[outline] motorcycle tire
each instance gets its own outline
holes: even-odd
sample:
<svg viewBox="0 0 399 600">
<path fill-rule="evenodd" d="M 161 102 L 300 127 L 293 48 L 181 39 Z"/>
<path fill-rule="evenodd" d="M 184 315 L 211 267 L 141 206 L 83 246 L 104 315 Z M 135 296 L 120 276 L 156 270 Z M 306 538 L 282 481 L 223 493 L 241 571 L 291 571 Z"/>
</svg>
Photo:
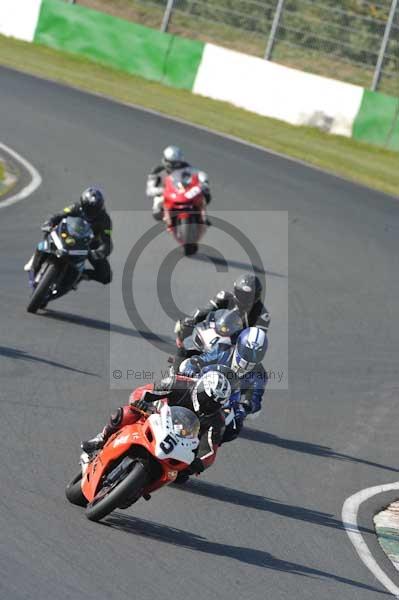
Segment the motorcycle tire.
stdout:
<svg viewBox="0 0 399 600">
<path fill-rule="evenodd" d="M 196 244 L 185 244 L 184 247 L 184 255 L 187 256 L 195 255 L 198 250 L 198 245 Z"/>
<path fill-rule="evenodd" d="M 88 503 L 88 501 L 83 494 L 81 487 L 82 473 L 77 474 L 66 487 L 65 492 L 66 497 L 68 501 L 77 506 L 86 507 Z"/>
<path fill-rule="evenodd" d="M 95 522 L 99 521 L 109 514 L 114 510 L 120 506 L 126 506 L 126 497 L 131 497 L 136 491 L 138 495 L 143 488 L 147 486 L 150 480 L 150 475 L 146 468 L 142 462 L 136 462 L 127 476 L 123 479 L 105 495 L 96 501 L 97 495 L 93 501 L 86 506 L 86 515 L 88 519 Z M 100 490 L 98 495 L 102 494 Z"/>
<path fill-rule="evenodd" d="M 42 307 L 46 302 L 46 296 L 57 275 L 57 266 L 52 263 L 47 263 L 48 265 L 42 277 L 37 286 L 34 290 L 27 307 L 27 312 L 32 313 L 36 313 L 38 309 Z"/>
<path fill-rule="evenodd" d="M 192 215 L 186 218 L 179 220 L 176 224 L 176 237 L 180 242 L 180 243 L 188 246 L 195 245 L 198 239 L 198 222 L 195 216 Z"/>
</svg>

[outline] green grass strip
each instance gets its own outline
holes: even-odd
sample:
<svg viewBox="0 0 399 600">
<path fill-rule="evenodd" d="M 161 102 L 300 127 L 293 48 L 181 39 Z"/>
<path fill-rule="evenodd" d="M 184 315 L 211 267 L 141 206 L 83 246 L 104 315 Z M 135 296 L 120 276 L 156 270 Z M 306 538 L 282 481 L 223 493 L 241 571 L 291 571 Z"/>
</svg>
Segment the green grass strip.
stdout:
<svg viewBox="0 0 399 600">
<path fill-rule="evenodd" d="M 0 200 L 13 189 L 16 184 L 18 180 L 18 172 L 12 173 L 11 177 L 7 177 L 7 173 L 5 164 L 0 158 Z"/>
<path fill-rule="evenodd" d="M 123 102 L 142 106 L 229 134 L 302 160 L 373 188 L 397 195 L 399 188 L 398 154 L 378 147 L 339 136 L 330 135 L 310 127 L 297 127 L 272 119 L 259 116 L 228 104 L 196 96 L 185 90 L 179 90 L 101 66 L 86 59 L 51 49 L 14 40 L 0 36 L 0 64 L 75 86 L 81 89 L 102 94 Z"/>
</svg>

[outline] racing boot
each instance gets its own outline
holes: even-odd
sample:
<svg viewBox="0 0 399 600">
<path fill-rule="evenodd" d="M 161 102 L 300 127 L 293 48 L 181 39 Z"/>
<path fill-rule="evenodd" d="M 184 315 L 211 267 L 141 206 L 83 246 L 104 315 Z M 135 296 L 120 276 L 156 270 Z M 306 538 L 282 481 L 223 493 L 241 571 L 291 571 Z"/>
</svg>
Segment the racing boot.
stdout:
<svg viewBox="0 0 399 600">
<path fill-rule="evenodd" d="M 86 441 L 82 441 L 81 445 L 81 449 L 85 452 L 90 455 L 99 450 L 103 448 L 106 440 L 105 438 L 104 431 L 102 431 L 93 438 Z"/>
<path fill-rule="evenodd" d="M 152 214 L 154 219 L 158 221 L 162 220 L 164 215 L 163 204 L 163 196 L 154 196 L 153 201 Z"/>
<path fill-rule="evenodd" d="M 27 272 L 31 271 L 36 272 L 39 263 L 40 257 L 41 255 L 37 248 L 28 261 L 24 266 L 24 271 Z"/>
<path fill-rule="evenodd" d="M 81 445 L 81 449 L 89 455 L 103 448 L 104 445 L 113 433 L 115 433 L 118 429 L 118 424 L 117 419 L 121 417 L 120 409 L 115 414 L 111 415 L 110 422 L 105 425 L 104 429 L 93 438 L 89 440 L 82 441 Z"/>
<path fill-rule="evenodd" d="M 173 483 L 177 485 L 183 485 L 189 481 L 190 474 L 186 471 L 188 470 L 183 470 L 185 471 L 180 471 L 177 476 Z"/>
<path fill-rule="evenodd" d="M 31 271 L 32 269 L 33 264 L 34 260 L 34 254 L 33 254 L 28 261 L 24 266 L 24 271 L 27 272 Z"/>
<path fill-rule="evenodd" d="M 90 276 L 88 275 L 87 271 L 93 271 L 91 270 L 84 270 L 79 276 L 76 280 L 72 286 L 72 289 L 76 291 L 77 291 L 79 285 L 81 281 L 87 281 L 91 280 Z"/>
</svg>

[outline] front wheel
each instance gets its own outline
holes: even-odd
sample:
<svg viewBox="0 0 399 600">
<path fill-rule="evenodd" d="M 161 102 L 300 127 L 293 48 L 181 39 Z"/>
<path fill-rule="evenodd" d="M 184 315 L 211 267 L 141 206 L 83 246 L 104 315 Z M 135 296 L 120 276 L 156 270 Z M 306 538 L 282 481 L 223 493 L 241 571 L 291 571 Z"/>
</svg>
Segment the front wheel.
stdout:
<svg viewBox="0 0 399 600">
<path fill-rule="evenodd" d="M 44 273 L 37 286 L 34 290 L 27 307 L 27 312 L 31 313 L 35 313 L 45 303 L 51 287 L 55 280 L 57 275 L 57 266 L 52 263 L 47 263 L 47 267 Z"/>
<path fill-rule="evenodd" d="M 198 250 L 198 244 L 193 244 L 195 243 L 191 244 L 185 244 L 183 248 L 184 248 L 184 255 L 186 256 L 190 256 L 196 254 Z"/>
<path fill-rule="evenodd" d="M 186 218 L 182 218 L 177 220 L 175 227 L 175 232 L 176 238 L 180 244 L 190 246 L 196 245 L 198 241 L 199 237 L 199 226 L 198 217 L 195 215 L 191 215 Z"/>
<path fill-rule="evenodd" d="M 79 474 L 75 476 L 72 480 L 67 486 L 65 490 L 65 494 L 68 501 L 75 505 L 85 507 L 87 506 L 88 502 L 83 493 L 81 489 L 82 473 L 83 472 L 79 472 Z"/>
<path fill-rule="evenodd" d="M 120 506 L 124 506 L 129 498 L 135 499 L 141 494 L 143 489 L 147 486 L 150 480 L 150 475 L 146 468 L 142 462 L 136 462 L 129 474 L 118 482 L 107 491 L 107 488 L 102 488 L 93 500 L 86 508 L 86 515 L 89 520 L 97 522 L 109 514 L 114 510 Z"/>
</svg>

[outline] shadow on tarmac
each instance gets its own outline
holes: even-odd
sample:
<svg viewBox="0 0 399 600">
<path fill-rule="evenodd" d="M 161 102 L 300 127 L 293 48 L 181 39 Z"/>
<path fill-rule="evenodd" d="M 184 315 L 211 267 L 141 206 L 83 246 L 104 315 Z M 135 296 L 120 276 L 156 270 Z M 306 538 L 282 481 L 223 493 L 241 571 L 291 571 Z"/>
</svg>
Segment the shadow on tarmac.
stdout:
<svg viewBox="0 0 399 600">
<path fill-rule="evenodd" d="M 312 578 L 329 579 L 348 585 L 382 594 L 389 595 L 389 593 L 363 583 L 331 573 L 289 561 L 280 559 L 265 551 L 246 547 L 214 542 L 188 531 L 159 524 L 146 520 L 118 513 L 114 513 L 105 520 L 102 525 L 141 537 L 153 539 L 161 543 L 197 551 L 210 555 L 226 557 L 247 564 L 266 569 Z"/>
<path fill-rule="evenodd" d="M 272 445 L 293 451 L 337 460 L 348 461 L 383 469 L 397 473 L 399 469 L 342 453 L 337 452 L 330 447 L 298 440 L 286 439 L 270 433 L 259 430 L 244 427 L 240 433 L 240 438 L 260 443 Z"/>
<path fill-rule="evenodd" d="M 30 354 L 28 352 L 14 348 L 8 347 L 0 346 L 0 357 L 10 358 L 14 360 L 20 360 L 28 362 L 37 363 L 43 364 L 73 372 L 91 376 L 96 377 L 100 376 L 91 372 L 68 366 L 66 364 L 44 358 Z"/>
</svg>

